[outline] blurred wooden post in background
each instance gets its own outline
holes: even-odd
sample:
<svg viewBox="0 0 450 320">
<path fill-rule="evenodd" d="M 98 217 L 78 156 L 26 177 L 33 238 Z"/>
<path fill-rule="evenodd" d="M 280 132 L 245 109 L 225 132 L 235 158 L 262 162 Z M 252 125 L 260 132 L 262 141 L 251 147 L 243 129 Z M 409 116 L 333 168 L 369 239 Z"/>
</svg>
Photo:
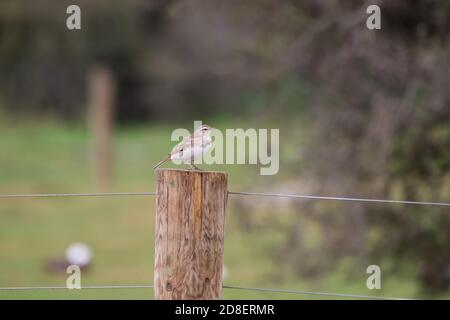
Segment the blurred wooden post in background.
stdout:
<svg viewBox="0 0 450 320">
<path fill-rule="evenodd" d="M 89 123 L 91 138 L 91 155 L 93 163 L 93 168 L 97 187 L 101 190 L 109 189 L 112 181 L 113 169 L 113 134 L 115 107 L 116 91 L 116 85 L 113 74 L 106 66 L 98 65 L 93 65 L 89 71 L 87 81 L 88 111 Z"/>
<path fill-rule="evenodd" d="M 156 174 L 157 181 L 155 251 L 154 286 L 155 299 L 162 299 L 177 300 L 184 299 L 221 299 L 225 210 L 227 199 L 227 174 L 222 172 L 193 171 L 185 170 L 157 169 Z"/>
</svg>

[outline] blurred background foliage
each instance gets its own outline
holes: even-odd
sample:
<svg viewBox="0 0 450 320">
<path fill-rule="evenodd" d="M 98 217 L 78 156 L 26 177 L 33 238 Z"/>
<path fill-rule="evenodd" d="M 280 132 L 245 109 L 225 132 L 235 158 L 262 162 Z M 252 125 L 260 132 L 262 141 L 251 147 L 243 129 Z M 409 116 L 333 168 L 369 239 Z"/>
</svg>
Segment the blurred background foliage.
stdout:
<svg viewBox="0 0 450 320">
<path fill-rule="evenodd" d="M 31 190 L 45 192 L 54 187 L 63 190 L 84 186 L 89 174 L 83 165 L 64 166 L 71 161 L 88 162 L 88 157 L 64 160 L 65 148 L 88 149 L 83 123 L 86 112 L 86 75 L 93 64 L 108 66 L 117 81 L 118 150 L 116 188 L 152 187 L 140 175 L 169 150 L 168 133 L 178 125 L 190 126 L 193 119 L 206 119 L 218 128 L 253 127 L 260 125 L 281 129 L 281 171 L 277 177 L 257 177 L 256 169 L 219 167 L 237 175 L 233 186 L 240 189 L 284 191 L 315 194 L 450 202 L 450 92 L 448 84 L 450 73 L 450 1 L 427 0 L 401 1 L 274 0 L 220 1 L 179 0 L 75 1 L 82 8 L 82 31 L 68 31 L 65 26 L 67 6 L 74 1 L 4 1 L 0 1 L 0 106 L 2 114 L 0 187 L 3 193 Z M 290 284 L 295 277 L 300 286 L 310 279 L 326 279 L 333 270 L 345 275 L 342 286 L 355 274 L 371 263 L 382 265 L 382 271 L 400 277 L 404 275 L 417 286 L 400 293 L 448 297 L 450 280 L 450 211 L 445 207 L 390 205 L 345 204 L 331 202 L 255 203 L 254 199 L 235 199 L 230 210 L 238 213 L 231 218 L 230 257 L 238 260 L 240 237 L 244 234 L 270 256 L 263 264 L 270 271 L 256 273 L 271 283 Z M 373 31 L 366 29 L 366 7 L 371 4 L 381 5 L 383 30 Z M 252 271 L 257 262 L 236 261 L 234 273 L 248 278 L 244 263 Z M 57 169 L 69 168 L 76 181 L 48 177 L 57 174 Z M 280 261 L 288 271 L 284 278 L 277 272 Z M 30 149 L 38 156 L 23 159 Z M 144 144 L 151 150 L 147 153 L 140 151 Z M 254 279 L 255 284 L 264 284 L 266 280 Z M 14 211 L 12 203 L 3 210 Z M 42 119 L 38 126 L 32 119 Z M 27 167 L 29 174 L 20 176 Z M 3 229 L 11 227 L 2 221 Z"/>
</svg>

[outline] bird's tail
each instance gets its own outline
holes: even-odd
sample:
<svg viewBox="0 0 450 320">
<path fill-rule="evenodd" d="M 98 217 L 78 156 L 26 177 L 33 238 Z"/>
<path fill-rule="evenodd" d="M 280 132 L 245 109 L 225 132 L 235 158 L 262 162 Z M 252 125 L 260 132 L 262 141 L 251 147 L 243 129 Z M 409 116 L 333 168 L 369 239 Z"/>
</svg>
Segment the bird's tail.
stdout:
<svg viewBox="0 0 450 320">
<path fill-rule="evenodd" d="M 171 156 L 170 153 L 166 158 L 157 163 L 153 168 L 153 170 L 154 170 L 169 160 L 170 160 Z"/>
</svg>

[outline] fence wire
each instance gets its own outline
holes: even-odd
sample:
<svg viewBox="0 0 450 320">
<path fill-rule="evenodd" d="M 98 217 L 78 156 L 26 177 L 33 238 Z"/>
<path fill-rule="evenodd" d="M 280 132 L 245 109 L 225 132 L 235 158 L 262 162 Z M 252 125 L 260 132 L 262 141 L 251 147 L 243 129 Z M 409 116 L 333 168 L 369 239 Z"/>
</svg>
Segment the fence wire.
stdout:
<svg viewBox="0 0 450 320">
<path fill-rule="evenodd" d="M 275 193 L 263 192 L 250 192 L 228 191 L 228 194 L 232 195 L 251 196 L 269 197 L 290 198 L 294 199 L 317 200 L 342 201 L 361 202 L 383 203 L 396 204 L 419 205 L 442 206 L 450 206 L 450 203 L 444 202 L 418 201 L 402 200 L 379 199 L 348 197 L 323 196 L 296 194 Z M 114 193 L 68 193 L 36 194 L 1 194 L 0 199 L 27 198 L 47 198 L 58 197 L 62 198 L 67 197 L 102 197 L 125 196 L 152 196 L 156 195 L 156 192 L 116 192 Z"/>
<path fill-rule="evenodd" d="M 125 196 L 143 196 L 156 195 L 156 192 L 116 192 L 114 193 L 63 193 L 41 194 L 6 194 L 0 195 L 0 198 L 8 199 L 9 198 L 41 198 L 62 197 L 60 198 L 69 197 L 102 197 Z"/>
<path fill-rule="evenodd" d="M 419 205 L 442 206 L 450 206 L 450 203 L 442 202 L 419 201 L 363 198 L 347 197 L 324 196 L 261 192 L 250 192 L 228 191 L 229 195 L 248 196 L 271 197 L 312 200 L 346 201 L 357 202 L 385 203 L 394 204 Z M 409 298 L 387 297 L 327 292 L 322 292 L 298 290 L 250 287 L 223 285 L 223 289 L 227 289 L 251 291 L 279 293 L 323 296 L 341 298 L 370 299 L 395 300 L 412 300 Z M 115 192 L 111 193 L 59 193 L 37 194 L 1 194 L 0 199 L 29 198 L 44 198 L 87 197 L 103 197 L 126 196 L 154 196 L 157 192 Z M 96 286 L 84 286 L 80 289 L 96 290 L 101 289 L 150 289 L 155 287 L 152 285 L 100 285 Z M 35 287 L 0 287 L 0 291 L 24 291 L 47 290 L 69 290 L 64 286 L 37 286 Z"/>
<path fill-rule="evenodd" d="M 320 292 L 312 291 L 296 290 L 282 289 L 264 288 L 252 287 L 230 286 L 225 286 L 224 284 L 223 288 L 232 289 L 252 291 L 268 292 L 279 293 L 293 294 L 310 295 L 324 296 L 346 298 L 367 299 L 390 300 L 413 300 L 409 298 L 387 297 L 377 296 L 361 295 L 340 293 Z"/>
<path fill-rule="evenodd" d="M 239 286 L 223 285 L 223 289 L 229 289 L 249 291 L 265 292 L 276 293 L 291 294 L 308 295 L 323 296 L 341 298 L 367 299 L 386 300 L 413 300 L 409 298 L 388 297 L 376 296 L 362 295 L 339 293 L 297 290 L 266 288 L 250 287 Z M 90 290 L 105 289 L 151 289 L 155 287 L 152 285 L 98 285 L 94 286 L 83 286 L 79 289 L 69 289 L 64 286 L 48 286 L 26 287 L 0 287 L 0 291 L 29 291 L 52 290 L 81 290 L 86 289 Z"/>
<path fill-rule="evenodd" d="M 35 287 L 29 286 L 27 287 L 0 287 L 0 291 L 27 291 L 50 290 L 79 290 L 77 289 L 70 289 L 65 286 L 37 286 Z M 148 288 L 152 288 L 155 286 L 151 285 L 99 285 L 95 286 L 83 286 L 79 289 L 133 289 Z"/>
<path fill-rule="evenodd" d="M 415 201 L 403 200 L 376 199 L 364 198 L 345 197 L 323 196 L 306 195 L 294 194 L 275 193 L 251 192 L 238 192 L 228 191 L 229 194 L 249 196 L 275 197 L 290 198 L 302 199 L 317 200 L 327 200 L 342 201 L 365 202 L 388 203 L 416 205 L 422 205 L 445 206 L 450 206 L 450 203 L 440 202 Z"/>
</svg>

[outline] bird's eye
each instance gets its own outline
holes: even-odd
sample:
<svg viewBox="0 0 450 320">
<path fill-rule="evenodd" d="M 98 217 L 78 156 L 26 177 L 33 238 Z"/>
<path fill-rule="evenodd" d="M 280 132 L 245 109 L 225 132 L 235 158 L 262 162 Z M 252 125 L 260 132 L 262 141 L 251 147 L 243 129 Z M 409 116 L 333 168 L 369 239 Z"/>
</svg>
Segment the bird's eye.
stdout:
<svg viewBox="0 0 450 320">
<path fill-rule="evenodd" d="M 201 130 L 205 131 L 209 129 L 208 128 L 206 127 Z"/>
</svg>

